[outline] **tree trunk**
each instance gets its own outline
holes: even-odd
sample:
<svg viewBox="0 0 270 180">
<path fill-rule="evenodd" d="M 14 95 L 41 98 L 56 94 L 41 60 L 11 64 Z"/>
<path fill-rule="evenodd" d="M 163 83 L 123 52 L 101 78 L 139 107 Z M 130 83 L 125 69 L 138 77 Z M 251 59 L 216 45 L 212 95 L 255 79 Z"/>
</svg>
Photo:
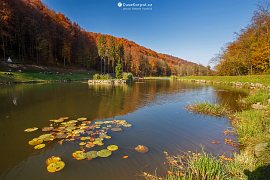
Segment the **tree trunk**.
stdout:
<svg viewBox="0 0 270 180">
<path fill-rule="evenodd" d="M 113 69 L 113 76 L 115 76 L 115 63 L 114 59 L 112 63 Z"/>
<path fill-rule="evenodd" d="M 2 47 L 4 59 L 5 61 L 6 57 L 4 56 L 6 56 L 5 51 L 5 45 L 3 35 L 2 37 Z"/>
<path fill-rule="evenodd" d="M 104 57 L 104 75 L 106 72 L 106 59 Z"/>
<path fill-rule="evenodd" d="M 102 73 L 102 58 L 100 62 L 101 66 L 101 75 Z"/>
</svg>

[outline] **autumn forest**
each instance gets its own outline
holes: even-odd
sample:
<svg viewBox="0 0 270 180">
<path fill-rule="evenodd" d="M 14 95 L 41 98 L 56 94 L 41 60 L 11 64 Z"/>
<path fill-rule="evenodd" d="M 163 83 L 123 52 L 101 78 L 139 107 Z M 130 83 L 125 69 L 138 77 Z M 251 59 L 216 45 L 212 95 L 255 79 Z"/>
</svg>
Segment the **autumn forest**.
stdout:
<svg viewBox="0 0 270 180">
<path fill-rule="evenodd" d="M 49 9 L 39 0 L 1 0 L 0 19 L 1 41 L 0 58 L 3 59 L 10 57 L 18 63 L 31 63 L 43 65 L 52 65 L 61 67 L 79 65 L 91 69 L 97 70 L 103 73 L 113 73 L 118 61 L 122 64 L 123 71 L 132 73 L 137 76 L 150 76 L 189 75 L 206 75 L 210 73 L 210 69 L 198 64 L 193 63 L 179 58 L 164 54 L 161 54 L 141 46 L 131 41 L 121 38 L 86 31 L 79 26 L 76 22 L 72 22 L 64 15 Z"/>
</svg>

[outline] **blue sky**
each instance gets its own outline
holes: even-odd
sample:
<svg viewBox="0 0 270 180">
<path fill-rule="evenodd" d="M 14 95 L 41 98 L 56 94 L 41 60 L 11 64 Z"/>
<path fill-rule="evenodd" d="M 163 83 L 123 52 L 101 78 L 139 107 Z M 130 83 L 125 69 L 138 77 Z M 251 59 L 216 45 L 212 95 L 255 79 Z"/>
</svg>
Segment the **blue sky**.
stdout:
<svg viewBox="0 0 270 180">
<path fill-rule="evenodd" d="M 235 37 L 235 32 L 238 32 L 249 24 L 254 11 L 260 1 L 254 0 L 42 0 L 46 5 L 57 12 L 61 12 L 67 16 L 70 20 L 77 22 L 80 26 L 89 31 L 103 33 L 126 38 L 155 51 L 172 55 L 191 61 L 207 65 L 209 60 L 219 52 L 221 47 L 223 47 L 229 42 L 233 41 Z M 117 2 L 128 3 L 153 3 L 152 10 L 144 11 L 125 11 L 117 6 Z"/>
</svg>

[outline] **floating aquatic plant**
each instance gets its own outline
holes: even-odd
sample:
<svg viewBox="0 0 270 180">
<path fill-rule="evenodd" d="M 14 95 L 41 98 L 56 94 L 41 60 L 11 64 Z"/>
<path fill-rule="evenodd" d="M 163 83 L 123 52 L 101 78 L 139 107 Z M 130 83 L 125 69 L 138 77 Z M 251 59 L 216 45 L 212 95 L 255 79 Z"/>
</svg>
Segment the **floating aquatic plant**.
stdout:
<svg viewBox="0 0 270 180">
<path fill-rule="evenodd" d="M 35 146 L 42 143 L 43 141 L 44 140 L 37 138 L 35 138 L 31 140 L 27 143 L 30 145 L 34 145 Z"/>
<path fill-rule="evenodd" d="M 48 165 L 52 163 L 54 163 L 62 160 L 61 159 L 61 158 L 56 156 L 52 156 L 46 160 L 46 164 Z"/>
<path fill-rule="evenodd" d="M 38 128 L 36 127 L 31 127 L 33 128 L 28 128 L 23 131 L 27 132 L 32 132 L 38 130 Z"/>
<path fill-rule="evenodd" d="M 135 149 L 136 151 L 141 153 L 145 153 L 149 151 L 149 148 L 143 145 L 139 145 L 135 147 Z"/>
<path fill-rule="evenodd" d="M 86 157 L 87 157 L 85 152 L 81 151 L 75 151 L 72 155 L 75 159 L 80 160 L 86 159 Z"/>
<path fill-rule="evenodd" d="M 41 149 L 45 147 L 47 145 L 43 144 L 39 144 L 39 145 L 34 146 L 34 149 Z"/>
<path fill-rule="evenodd" d="M 118 146 L 116 145 L 111 145 L 106 148 L 111 151 L 115 151 L 118 150 Z"/>
<path fill-rule="evenodd" d="M 98 151 L 97 154 L 99 157 L 104 157 L 102 158 L 109 157 L 112 153 L 112 152 L 106 149 L 105 149 Z"/>
<path fill-rule="evenodd" d="M 65 163 L 62 161 L 57 161 L 59 162 L 51 163 L 47 166 L 47 167 L 48 172 L 55 173 L 53 172 L 57 172 L 61 170 L 65 167 Z"/>
<path fill-rule="evenodd" d="M 87 118 L 83 117 L 78 118 L 75 120 L 68 117 L 61 117 L 57 119 L 49 120 L 51 123 L 47 126 L 43 127 L 40 132 L 47 132 L 27 142 L 34 147 L 34 149 L 41 149 L 46 147 L 45 142 L 51 142 L 57 140 L 60 145 L 66 142 L 71 142 L 78 144 L 82 150 L 79 150 L 72 153 L 72 157 L 78 160 L 82 160 L 86 159 L 90 160 L 99 157 L 105 158 L 111 156 L 112 152 L 118 150 L 118 145 L 108 145 L 107 149 L 103 149 L 99 151 L 92 150 L 87 152 L 85 149 L 88 148 L 88 149 L 93 148 L 97 146 L 103 146 L 105 141 L 111 139 L 111 136 L 107 134 L 109 130 L 118 132 L 123 130 L 121 127 L 127 128 L 133 126 L 124 120 L 119 120 L 99 121 L 95 122 L 87 120 Z M 64 168 L 65 164 L 60 157 L 51 156 L 53 157 L 48 158 L 46 162 L 47 166 L 47 170 L 50 172 L 56 172 L 61 170 Z M 25 132 L 33 132 L 39 129 L 36 127 L 25 129 Z M 128 158 L 128 156 L 123 156 L 123 158 Z"/>
<path fill-rule="evenodd" d="M 97 151 L 90 151 L 86 153 L 86 157 L 89 159 L 93 159 L 98 157 Z"/>
<path fill-rule="evenodd" d="M 116 127 L 115 128 L 111 128 L 111 130 L 115 132 L 119 132 L 122 131 L 122 128 Z"/>
</svg>

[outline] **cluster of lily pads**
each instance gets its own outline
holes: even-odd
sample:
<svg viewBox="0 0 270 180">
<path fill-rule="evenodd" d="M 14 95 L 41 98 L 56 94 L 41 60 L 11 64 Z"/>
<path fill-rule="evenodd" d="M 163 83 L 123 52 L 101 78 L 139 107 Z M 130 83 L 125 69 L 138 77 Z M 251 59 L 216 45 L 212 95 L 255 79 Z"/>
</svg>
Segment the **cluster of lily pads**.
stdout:
<svg viewBox="0 0 270 180">
<path fill-rule="evenodd" d="M 34 146 L 34 149 L 41 149 L 45 147 L 47 142 L 57 141 L 61 144 L 64 142 L 72 141 L 78 144 L 81 148 L 78 150 L 72 153 L 72 157 L 73 157 L 77 160 L 82 160 L 86 159 L 90 160 L 99 157 L 105 158 L 111 156 L 112 152 L 118 150 L 118 145 L 110 145 L 100 151 L 88 150 L 96 146 L 104 146 L 104 139 L 111 139 L 111 137 L 107 134 L 109 130 L 117 132 L 122 131 L 124 126 L 126 128 L 133 126 L 125 120 L 96 121 L 97 122 L 86 120 L 88 119 L 83 117 L 75 120 L 71 120 L 67 117 L 62 117 L 54 120 L 48 120 L 51 122 L 50 126 L 41 128 L 41 131 L 45 133 L 29 141 L 28 144 Z M 56 172 L 64 168 L 65 164 L 60 157 L 55 157 L 53 156 L 46 160 L 47 168 L 48 172 Z M 34 127 L 32 128 L 28 128 L 23 131 L 27 132 L 31 132 L 36 131 L 40 128 Z"/>
</svg>

